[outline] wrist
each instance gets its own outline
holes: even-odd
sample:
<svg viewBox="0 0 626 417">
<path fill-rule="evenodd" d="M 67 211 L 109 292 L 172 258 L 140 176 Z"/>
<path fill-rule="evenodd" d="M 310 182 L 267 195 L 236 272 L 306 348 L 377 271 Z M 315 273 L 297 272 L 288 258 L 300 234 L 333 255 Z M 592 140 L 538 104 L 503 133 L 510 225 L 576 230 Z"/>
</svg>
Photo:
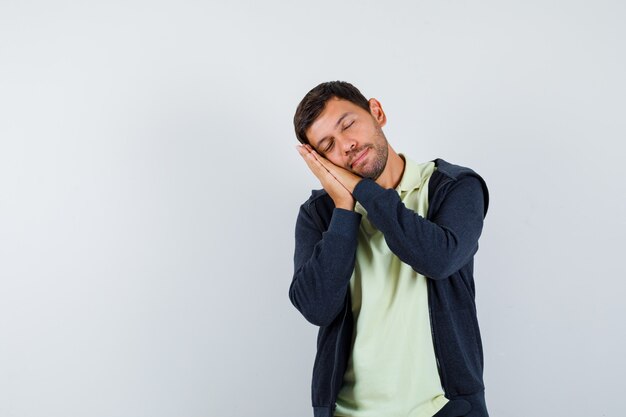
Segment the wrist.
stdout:
<svg viewBox="0 0 626 417">
<path fill-rule="evenodd" d="M 338 201 L 335 205 L 336 208 L 345 209 L 345 210 L 354 211 L 355 205 L 355 200 L 353 199 L 350 201 Z"/>
</svg>

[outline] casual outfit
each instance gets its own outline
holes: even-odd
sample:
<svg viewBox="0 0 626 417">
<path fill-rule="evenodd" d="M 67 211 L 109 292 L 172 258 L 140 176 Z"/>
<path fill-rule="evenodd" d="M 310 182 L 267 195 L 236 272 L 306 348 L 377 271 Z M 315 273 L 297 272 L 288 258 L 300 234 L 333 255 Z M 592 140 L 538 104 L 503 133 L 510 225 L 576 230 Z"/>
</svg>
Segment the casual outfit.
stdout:
<svg viewBox="0 0 626 417">
<path fill-rule="evenodd" d="M 384 189 L 370 179 L 361 180 L 352 193 L 357 201 L 354 212 L 336 208 L 326 191 L 318 190 L 301 206 L 296 226 L 295 271 L 289 294 L 291 301 L 309 322 L 320 326 L 312 382 L 312 400 L 315 417 L 415 417 L 452 416 L 487 417 L 482 376 L 483 358 L 474 300 L 473 261 L 488 204 L 488 190 L 482 178 L 472 170 L 437 159 L 419 165 L 404 157 L 406 163 L 402 179 L 396 189 Z"/>
</svg>

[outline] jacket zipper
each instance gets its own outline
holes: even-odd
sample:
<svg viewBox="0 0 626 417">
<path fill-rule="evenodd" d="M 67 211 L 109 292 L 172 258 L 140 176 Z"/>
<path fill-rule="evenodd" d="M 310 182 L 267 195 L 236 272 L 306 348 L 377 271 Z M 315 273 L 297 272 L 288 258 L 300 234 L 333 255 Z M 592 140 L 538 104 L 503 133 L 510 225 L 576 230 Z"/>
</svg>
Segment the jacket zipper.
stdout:
<svg viewBox="0 0 626 417">
<path fill-rule="evenodd" d="M 439 350 L 435 335 L 434 322 L 431 306 L 432 290 L 432 285 L 429 278 L 428 281 L 428 295 L 429 299 L 428 302 L 428 306 L 430 322 L 431 335 L 433 343 L 434 350 L 437 367 L 441 382 L 441 384 L 445 394 L 447 395 L 447 385 L 444 377 L 444 373 L 441 365 L 439 359 Z"/>
<path fill-rule="evenodd" d="M 333 368 L 333 372 L 331 376 L 331 389 L 333 393 L 331 397 L 331 401 L 330 405 L 331 415 L 335 408 L 335 403 L 339 392 L 335 392 L 335 382 L 337 370 L 338 357 L 339 351 L 339 343 L 342 332 L 348 311 L 348 305 L 347 298 L 349 295 L 347 293 L 346 298 L 344 312 L 341 323 L 338 333 L 337 338 L 335 349 L 334 361 Z"/>
<path fill-rule="evenodd" d="M 433 293 L 432 283 L 430 278 L 427 278 L 428 307 L 430 323 L 431 334 L 435 356 L 438 371 L 442 388 L 447 397 L 447 386 L 443 369 L 439 359 L 440 354 L 436 336 L 435 333 L 434 319 L 432 311 Z M 438 184 L 436 189 L 431 193 L 429 188 L 428 206 L 428 210 L 426 218 L 430 220 L 430 215 L 432 208 L 432 200 L 434 195 L 438 193 L 441 188 L 448 182 L 443 181 Z M 433 161 L 436 165 L 437 169 L 437 162 Z"/>
</svg>

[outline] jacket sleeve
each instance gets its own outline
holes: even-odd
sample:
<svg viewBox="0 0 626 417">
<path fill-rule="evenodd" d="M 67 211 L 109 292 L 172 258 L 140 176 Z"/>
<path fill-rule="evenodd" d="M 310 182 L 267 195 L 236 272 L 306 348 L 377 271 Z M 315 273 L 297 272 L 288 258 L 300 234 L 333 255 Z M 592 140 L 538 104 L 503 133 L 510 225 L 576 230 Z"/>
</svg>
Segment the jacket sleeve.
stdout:
<svg viewBox="0 0 626 417">
<path fill-rule="evenodd" d="M 341 311 L 345 302 L 351 276 L 354 268 L 358 233 L 361 215 L 352 211 L 334 208 L 328 229 L 323 232 L 303 205 L 300 210 L 296 224 L 295 236 L 294 275 L 289 290 L 289 297 L 292 303 L 310 323 L 320 326 L 328 326 Z"/>
<path fill-rule="evenodd" d="M 451 183 L 439 208 L 428 220 L 405 206 L 394 189 L 384 189 L 371 179 L 362 179 L 355 188 L 353 194 L 367 211 L 368 218 L 383 234 L 387 244 L 393 253 L 419 273 L 431 279 L 445 279 L 457 271 L 469 261 L 478 249 L 478 240 L 482 230 L 484 215 L 483 185 L 477 177 L 468 175 L 460 178 Z"/>
</svg>

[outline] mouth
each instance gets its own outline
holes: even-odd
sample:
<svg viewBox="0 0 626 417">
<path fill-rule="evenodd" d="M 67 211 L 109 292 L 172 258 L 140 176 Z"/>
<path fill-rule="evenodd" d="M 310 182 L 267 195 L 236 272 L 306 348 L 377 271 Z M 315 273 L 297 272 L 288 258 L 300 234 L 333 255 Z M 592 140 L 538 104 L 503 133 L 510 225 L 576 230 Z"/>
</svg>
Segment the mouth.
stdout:
<svg viewBox="0 0 626 417">
<path fill-rule="evenodd" d="M 360 154 L 358 154 L 356 158 L 352 161 L 350 165 L 351 169 L 353 169 L 357 164 L 361 163 L 368 153 L 369 152 L 369 148 L 365 148 Z"/>
</svg>

